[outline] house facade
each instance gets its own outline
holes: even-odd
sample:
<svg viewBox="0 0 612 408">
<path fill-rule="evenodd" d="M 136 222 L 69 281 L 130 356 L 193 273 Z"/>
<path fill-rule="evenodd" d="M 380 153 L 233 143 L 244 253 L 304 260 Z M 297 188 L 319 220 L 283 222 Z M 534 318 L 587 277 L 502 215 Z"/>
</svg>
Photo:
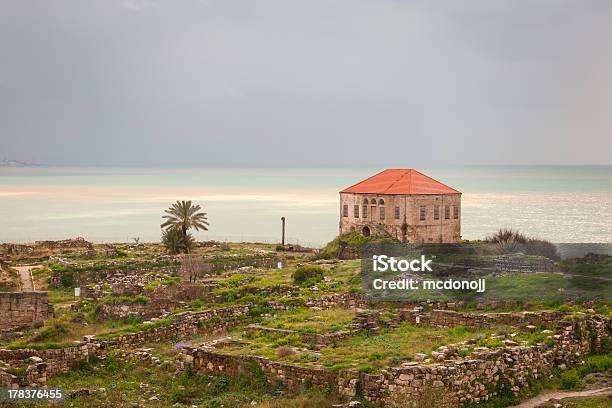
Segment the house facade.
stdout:
<svg viewBox="0 0 612 408">
<path fill-rule="evenodd" d="M 403 242 L 416 243 L 455 243 L 461 241 L 461 192 L 413 169 L 387 169 L 340 192 L 340 234 L 356 231 L 366 236 L 371 235 L 391 236 Z"/>
</svg>

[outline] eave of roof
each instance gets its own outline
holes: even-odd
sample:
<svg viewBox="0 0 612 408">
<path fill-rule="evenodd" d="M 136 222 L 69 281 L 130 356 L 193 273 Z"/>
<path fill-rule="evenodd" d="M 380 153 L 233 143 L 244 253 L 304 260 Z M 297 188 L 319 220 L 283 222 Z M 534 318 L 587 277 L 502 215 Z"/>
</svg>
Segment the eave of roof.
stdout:
<svg viewBox="0 0 612 408">
<path fill-rule="evenodd" d="M 415 195 L 438 194 L 461 194 L 461 192 L 438 181 L 414 169 L 386 169 L 364 180 L 341 191 L 342 193 L 381 194 L 396 195 Z"/>
</svg>

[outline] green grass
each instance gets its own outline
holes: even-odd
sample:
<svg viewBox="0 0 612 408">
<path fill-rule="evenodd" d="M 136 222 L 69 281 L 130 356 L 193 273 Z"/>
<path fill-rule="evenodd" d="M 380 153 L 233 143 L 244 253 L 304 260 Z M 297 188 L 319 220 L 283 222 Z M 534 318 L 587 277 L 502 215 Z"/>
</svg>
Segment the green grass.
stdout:
<svg viewBox="0 0 612 408">
<path fill-rule="evenodd" d="M 48 293 L 49 299 L 51 303 L 56 304 L 69 302 L 74 301 L 79 299 L 74 296 L 74 289 L 54 288 L 49 288 Z"/>
<path fill-rule="evenodd" d="M 103 303 L 112 304 L 131 303 L 145 305 L 150 302 L 150 298 L 143 295 L 131 296 L 125 296 L 109 295 L 101 299 Z"/>
<path fill-rule="evenodd" d="M 550 338 L 555 332 L 555 326 L 550 329 L 553 333 L 543 333 L 544 329 L 540 328 L 533 332 L 527 332 L 521 333 L 512 340 L 516 341 L 527 341 L 530 346 L 542 343 L 550 347 L 554 345 L 554 341 Z"/>
<path fill-rule="evenodd" d="M 450 329 L 439 329 L 426 326 L 415 326 L 404 323 L 396 330 L 381 330 L 381 334 L 373 335 L 365 332 L 355 337 L 344 340 L 335 347 L 322 348 L 320 360 L 325 367 L 335 371 L 346 368 L 352 368 L 364 371 L 374 371 L 379 368 L 396 364 L 401 361 L 410 360 L 417 353 L 429 353 L 444 344 L 455 343 L 476 337 L 476 333 L 463 327 L 457 327 Z"/>
<path fill-rule="evenodd" d="M 612 352 L 604 355 L 593 355 L 589 356 L 584 360 L 584 364 L 571 368 L 563 373 L 560 380 L 560 389 L 571 390 L 581 388 L 582 384 L 581 383 L 582 379 L 589 374 L 604 372 L 612 370 Z"/>
<path fill-rule="evenodd" d="M 126 406 L 133 404 L 140 404 L 141 399 L 145 400 L 148 407 L 168 407 L 174 404 L 197 405 L 201 407 L 244 407 L 252 401 L 263 401 L 273 399 L 278 389 L 260 380 L 250 380 L 244 377 L 212 377 L 194 374 L 188 370 L 176 376 L 174 364 L 152 367 L 148 367 L 134 360 L 117 358 L 111 355 L 104 361 L 83 362 L 77 365 L 74 370 L 66 374 L 54 376 L 48 379 L 48 386 L 60 386 L 68 389 L 87 388 L 106 388 L 106 393 L 80 397 L 69 401 L 70 407 L 93 407 Z M 151 395 L 157 395 L 160 401 L 149 401 Z M 140 384 L 148 384 L 142 389 Z"/>
<path fill-rule="evenodd" d="M 318 311 L 306 308 L 295 308 L 285 312 L 277 313 L 274 317 L 265 319 L 259 324 L 269 327 L 280 329 L 294 330 L 302 332 L 317 333 L 321 333 L 345 329 L 347 325 L 352 322 L 355 315 L 355 310 L 337 309 L 330 309 Z"/>
<path fill-rule="evenodd" d="M 355 369 L 368 372 L 372 372 L 386 366 L 398 365 L 403 361 L 411 360 L 416 353 L 429 353 L 442 345 L 459 342 L 474 338 L 479 334 L 491 334 L 490 330 L 472 331 L 462 327 L 457 327 L 449 329 L 439 329 L 426 326 L 415 326 L 405 323 L 398 328 L 390 330 L 382 329 L 380 334 L 375 335 L 365 332 L 338 342 L 335 347 L 330 346 L 322 348 L 318 354 L 305 349 L 298 335 L 287 336 L 268 333 L 262 333 L 258 336 L 245 337 L 243 340 L 249 343 L 243 347 L 236 349 L 224 349 L 224 351 L 232 354 L 262 356 L 267 358 L 310 367 L 320 367 L 335 371 L 343 369 Z M 278 357 L 277 348 L 287 346 L 296 348 L 296 353 Z"/>
<path fill-rule="evenodd" d="M 562 275 L 553 273 L 510 273 L 496 278 L 488 278 L 486 282 L 487 286 L 486 291 L 483 297 L 491 299 L 510 299 L 524 301 L 529 301 L 535 299 L 542 301 L 545 300 L 563 300 L 567 295 L 565 291 L 568 285 L 567 281 Z M 564 291 L 559 291 L 560 287 Z"/>
<path fill-rule="evenodd" d="M 563 400 L 564 407 L 571 408 L 609 408 L 612 404 L 611 397 L 601 396 L 599 397 L 594 397 L 574 399 L 567 399 Z"/>
</svg>

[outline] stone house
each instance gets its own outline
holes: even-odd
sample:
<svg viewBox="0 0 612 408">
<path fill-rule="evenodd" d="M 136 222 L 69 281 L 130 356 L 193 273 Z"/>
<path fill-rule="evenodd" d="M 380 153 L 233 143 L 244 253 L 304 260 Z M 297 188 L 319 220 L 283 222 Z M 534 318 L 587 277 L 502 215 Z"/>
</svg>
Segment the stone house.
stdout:
<svg viewBox="0 0 612 408">
<path fill-rule="evenodd" d="M 387 169 L 352 186 L 340 191 L 340 234 L 356 231 L 366 236 L 373 235 L 384 235 L 391 236 L 403 242 L 418 243 L 452 243 L 459 242 L 461 238 L 461 192 L 446 185 L 413 169 Z"/>
</svg>

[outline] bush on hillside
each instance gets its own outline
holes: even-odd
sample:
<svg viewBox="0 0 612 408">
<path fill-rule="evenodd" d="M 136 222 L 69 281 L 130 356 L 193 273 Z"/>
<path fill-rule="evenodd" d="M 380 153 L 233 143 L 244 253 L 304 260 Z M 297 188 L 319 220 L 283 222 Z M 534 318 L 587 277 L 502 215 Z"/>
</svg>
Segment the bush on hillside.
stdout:
<svg viewBox="0 0 612 408">
<path fill-rule="evenodd" d="M 507 228 L 502 228 L 492 234 L 486 237 L 485 241 L 489 243 L 497 244 L 501 253 L 509 253 L 522 252 L 528 255 L 536 255 L 545 257 L 555 261 L 560 259 L 556 246 L 549 241 L 541 239 L 530 237 L 515 230 Z"/>
<path fill-rule="evenodd" d="M 324 273 L 324 269 L 317 265 L 307 265 L 296 269 L 292 276 L 294 283 L 301 286 L 311 286 L 323 280 Z"/>
<path fill-rule="evenodd" d="M 550 259 L 554 261 L 560 260 L 559 254 L 555 245 L 549 241 L 534 238 L 530 238 L 523 246 L 525 253 L 529 255 L 536 255 L 543 256 Z"/>
<path fill-rule="evenodd" d="M 490 243 L 503 244 L 514 243 L 521 244 L 527 242 L 528 238 L 521 233 L 512 229 L 506 228 L 500 228 L 499 230 L 485 238 L 485 241 Z"/>
<path fill-rule="evenodd" d="M 326 259 L 337 258 L 342 256 L 346 257 L 347 253 L 353 254 L 355 259 L 360 256 L 361 248 L 363 245 L 374 242 L 387 243 L 397 243 L 398 241 L 390 237 L 374 236 L 364 236 L 355 231 L 345 234 L 343 234 L 338 236 L 327 244 L 325 246 L 321 251 L 321 256 Z"/>
</svg>

